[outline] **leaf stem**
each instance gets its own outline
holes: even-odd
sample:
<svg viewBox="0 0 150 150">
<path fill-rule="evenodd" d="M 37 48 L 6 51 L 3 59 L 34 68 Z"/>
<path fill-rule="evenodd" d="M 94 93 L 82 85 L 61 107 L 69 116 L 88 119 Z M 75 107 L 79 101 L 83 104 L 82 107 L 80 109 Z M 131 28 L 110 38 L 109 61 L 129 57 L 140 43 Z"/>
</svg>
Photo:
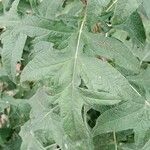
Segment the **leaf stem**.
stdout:
<svg viewBox="0 0 150 150">
<path fill-rule="evenodd" d="M 119 149 L 117 147 L 117 142 L 115 130 L 113 132 L 113 136 L 114 140 L 115 150 Z"/>
<path fill-rule="evenodd" d="M 86 19 L 86 16 L 87 8 L 85 5 L 84 16 L 82 21 L 81 24 L 79 31 L 78 37 L 77 40 L 77 44 L 75 52 L 74 62 L 73 67 L 73 71 L 72 84 L 74 86 L 75 73 L 77 62 L 78 55 L 80 42 L 81 38 L 81 36 L 83 29 Z"/>
<path fill-rule="evenodd" d="M 118 0 L 115 0 L 106 10 L 106 12 L 108 12 Z"/>
</svg>

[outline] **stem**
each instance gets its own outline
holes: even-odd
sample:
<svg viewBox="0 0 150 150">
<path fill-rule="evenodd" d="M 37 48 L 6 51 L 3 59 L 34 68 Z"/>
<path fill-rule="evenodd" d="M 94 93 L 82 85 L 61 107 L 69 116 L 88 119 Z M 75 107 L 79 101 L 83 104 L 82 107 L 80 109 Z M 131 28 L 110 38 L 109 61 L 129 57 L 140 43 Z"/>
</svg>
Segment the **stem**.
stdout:
<svg viewBox="0 0 150 150">
<path fill-rule="evenodd" d="M 86 19 L 86 15 L 87 7 L 85 7 L 84 16 L 80 27 L 78 36 L 77 41 L 77 46 L 76 47 L 74 60 L 73 71 L 72 84 L 74 88 L 74 86 L 75 74 L 77 62 L 78 55 L 80 42 L 81 38 L 81 36 L 83 29 Z"/>
<path fill-rule="evenodd" d="M 119 149 L 117 147 L 117 143 L 115 129 L 113 132 L 113 136 L 114 140 L 115 150 Z"/>
<path fill-rule="evenodd" d="M 54 148 L 58 145 L 55 143 L 54 144 L 47 146 L 46 149 Z"/>
<path fill-rule="evenodd" d="M 117 1 L 118 0 L 115 0 L 106 10 L 107 13 L 113 6 Z"/>
</svg>

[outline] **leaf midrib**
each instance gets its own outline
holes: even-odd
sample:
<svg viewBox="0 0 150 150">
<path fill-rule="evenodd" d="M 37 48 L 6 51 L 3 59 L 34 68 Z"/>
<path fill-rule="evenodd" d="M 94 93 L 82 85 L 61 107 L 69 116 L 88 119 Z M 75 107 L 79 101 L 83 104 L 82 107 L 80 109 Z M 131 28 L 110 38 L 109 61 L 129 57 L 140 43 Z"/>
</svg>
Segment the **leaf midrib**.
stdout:
<svg viewBox="0 0 150 150">
<path fill-rule="evenodd" d="M 73 67 L 73 71 L 72 80 L 70 84 L 71 84 L 71 101 L 74 102 L 73 98 L 74 96 L 75 82 L 75 75 L 77 64 L 78 57 L 79 49 L 80 44 L 81 36 L 84 26 L 86 19 L 86 17 L 87 7 L 85 7 L 83 20 L 82 20 L 78 35 L 76 48 L 74 58 Z M 74 124 L 75 122 L 74 127 L 75 131 L 79 131 L 78 130 L 76 126 L 76 121 L 74 115 L 75 115 L 73 109 L 72 110 L 71 108 L 71 113 Z M 72 107 L 71 105 L 72 108 L 74 107 L 73 104 L 73 103 L 71 103 Z"/>
<path fill-rule="evenodd" d="M 76 69 L 78 56 L 80 43 L 82 31 L 83 31 L 84 26 L 86 19 L 86 9 L 85 7 L 85 11 L 83 19 L 81 23 L 81 25 L 79 30 L 79 34 L 78 35 L 76 48 L 75 53 L 73 67 L 73 73 L 72 80 L 72 84 L 74 87 L 75 75 Z"/>
</svg>

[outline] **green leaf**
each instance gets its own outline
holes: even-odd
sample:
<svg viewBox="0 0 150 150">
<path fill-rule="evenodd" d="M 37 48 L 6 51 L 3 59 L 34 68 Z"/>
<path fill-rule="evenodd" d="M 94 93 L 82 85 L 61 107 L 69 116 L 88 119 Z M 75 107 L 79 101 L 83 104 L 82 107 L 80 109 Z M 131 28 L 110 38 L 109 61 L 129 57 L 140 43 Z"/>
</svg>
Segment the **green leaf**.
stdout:
<svg viewBox="0 0 150 150">
<path fill-rule="evenodd" d="M 5 77 L 3 76 L 7 76 L 7 73 L 4 68 L 0 68 L 0 78 Z"/>
<path fill-rule="evenodd" d="M 48 50 L 38 54 L 29 63 L 22 72 L 21 79 L 22 82 L 27 81 L 33 81 L 51 77 L 52 78 L 60 85 L 64 87 L 69 86 L 69 85 L 72 81 L 73 70 L 70 68 L 73 68 L 75 56 L 75 50 L 71 48 L 74 46 L 74 39 L 72 39 L 70 43 L 71 43 L 65 51 L 61 51 L 53 50 L 51 46 L 50 46 Z M 131 87 L 130 86 L 125 78 L 116 70 L 106 62 L 102 62 L 102 61 L 95 58 L 91 58 L 87 56 L 84 55 L 86 54 L 80 54 L 78 57 L 79 57 L 78 61 L 76 65 L 77 68 L 74 73 L 76 86 L 79 86 L 81 81 L 80 77 L 82 78 L 88 88 L 92 90 L 100 90 L 116 94 L 120 96 L 121 95 L 125 95 L 127 96 L 123 96 L 127 98 L 128 92 L 125 94 L 124 90 L 122 90 L 122 82 L 126 85 L 127 89 Z M 111 76 L 114 75 L 114 78 Z M 80 49 L 82 53 L 82 49 Z M 91 59 L 89 62 L 89 58 Z M 117 85 L 116 87 L 116 83 L 117 81 Z M 100 68 L 102 69 L 97 69 Z M 100 82 L 101 84 L 98 83 Z"/>
<path fill-rule="evenodd" d="M 27 37 L 26 35 L 21 33 L 17 34 L 11 33 L 11 32 L 9 33 L 5 36 L 3 37 L 2 41 L 3 45 L 2 56 L 2 62 L 4 66 L 4 67 L 8 74 L 13 80 L 14 82 L 17 74 L 17 70 L 16 67 L 18 62 L 20 63 L 22 56 L 23 50 Z"/>
<path fill-rule="evenodd" d="M 133 83 L 135 83 L 135 84 L 140 86 L 144 88 L 146 93 L 145 92 L 145 96 L 149 96 L 150 86 L 149 88 L 150 82 L 149 76 L 150 72 L 150 67 L 149 67 L 145 70 L 141 70 L 141 73 L 135 76 L 129 76 L 128 79 L 130 81 Z"/>
<path fill-rule="evenodd" d="M 11 106 L 12 105 L 17 107 L 22 103 L 23 104 L 24 102 L 24 104 L 26 103 L 21 100 L 22 99 L 15 99 L 11 97 L 7 96 L 3 96 L 3 98 L 0 98 L 0 103 L 1 107 L 0 105 L 0 111 L 2 111 L 6 108 Z"/>
<path fill-rule="evenodd" d="M 10 8 L 13 1 L 14 0 L 2 0 L 3 8 L 4 12 Z"/>
<path fill-rule="evenodd" d="M 138 141 L 139 139 L 138 144 L 137 146 L 137 141 L 136 142 L 135 144 L 124 144 L 120 147 L 124 150 L 140 150 L 138 149 L 144 150 L 148 150 L 149 148 L 149 139 L 150 133 L 149 135 L 149 130 L 148 130 L 145 132 L 141 131 L 141 132 L 138 138 L 139 138 Z M 136 139 L 137 140 L 137 136 Z"/>
<path fill-rule="evenodd" d="M 142 2 L 142 0 L 132 0 L 134 1 L 126 0 L 116 0 L 115 3 L 116 6 L 115 7 L 114 14 L 112 20 L 112 22 L 114 25 L 123 23 L 124 21 L 128 19 L 128 18 L 139 6 Z"/>
<path fill-rule="evenodd" d="M 31 116 L 31 121 L 29 121 L 23 126 L 20 134 L 24 141 L 21 148 L 23 150 L 36 147 L 40 149 L 44 149 L 44 148 L 35 137 L 35 132 L 39 130 L 42 130 L 52 132 L 52 137 L 56 143 L 57 146 L 57 144 L 62 148 L 66 148 L 64 149 L 70 148 L 74 150 L 78 147 L 82 147 L 81 143 L 83 142 L 78 140 L 78 146 L 73 140 L 71 145 L 70 141 L 71 142 L 68 135 L 66 135 L 62 127 L 63 127 L 61 119 L 58 115 L 54 114 L 55 110 L 57 110 L 57 106 L 53 108 L 50 107 L 51 102 L 52 104 L 53 98 L 51 97 L 46 95 L 46 93 L 44 93 L 44 90 L 39 90 L 35 96 L 34 96 L 30 99 L 30 103 L 32 107 Z M 44 101 L 40 101 L 42 100 L 41 97 L 45 100 Z M 65 123 L 67 124 L 70 119 L 68 118 L 69 120 Z M 30 139 L 27 138 L 30 136 Z M 67 106 L 63 106 L 66 107 L 67 109 Z M 82 129 L 81 132 L 83 133 Z M 41 108 L 42 105 L 42 110 Z M 84 144 L 83 147 L 85 146 Z"/>
<path fill-rule="evenodd" d="M 40 80 L 44 78 L 52 78 L 54 82 L 62 87 L 62 91 L 59 95 L 58 101 L 60 108 L 60 113 L 62 118 L 64 131 L 72 140 L 79 140 L 85 139 L 89 136 L 87 130 L 84 126 L 84 120 L 83 122 L 81 111 L 84 103 L 84 99 L 81 94 L 78 90 L 78 87 L 81 83 L 81 78 L 88 88 L 94 91 L 102 90 L 112 93 L 117 97 L 119 96 L 122 99 L 113 102 L 113 100 L 108 101 L 107 99 L 101 102 L 101 98 L 99 104 L 109 104 L 111 105 L 120 102 L 120 100 L 128 97 L 129 92 L 125 93 L 124 90 L 126 89 L 125 86 L 122 89 L 122 83 L 126 85 L 129 90 L 131 95 L 136 95 L 132 90 L 132 89 L 124 77 L 116 70 L 110 65 L 106 62 L 102 62 L 102 61 L 95 58 L 90 57 L 86 56 L 83 52 L 83 44 L 81 39 L 82 23 L 80 28 L 79 35 L 73 34 L 70 41 L 68 46 L 65 50 L 59 51 L 52 48 L 50 43 L 49 49 L 38 54 L 34 57 L 32 61 L 26 66 L 21 75 L 21 82 L 28 81 L 35 81 Z M 93 103 L 92 98 L 90 103 Z"/>
<path fill-rule="evenodd" d="M 78 87 L 80 86 L 82 79 L 85 84 L 91 91 L 93 96 L 91 94 L 91 102 L 87 101 L 91 104 L 95 103 L 95 91 L 106 91 L 105 97 L 110 94 L 114 94 L 115 99 L 109 100 L 108 102 L 107 97 L 104 101 L 103 97 L 99 97 L 96 103 L 106 105 L 111 105 L 120 102 L 121 100 L 139 98 L 139 96 L 132 88 L 126 79 L 114 68 L 106 62 L 101 61 L 96 58 L 87 56 L 84 52 L 83 42 L 81 38 L 80 31 L 79 32 L 79 37 L 77 34 L 73 34 L 69 42 L 68 47 L 64 50 L 59 51 L 52 48 L 51 43 L 48 49 L 37 54 L 28 64 L 24 69 L 21 75 L 21 82 L 28 81 L 34 81 L 41 80 L 45 78 L 52 78 L 52 81 L 62 87 L 62 90 L 57 99 L 60 109 L 60 113 L 62 120 L 63 124 L 63 128 L 65 132 L 71 140 L 76 141 L 80 140 L 85 139 L 89 136 L 89 132 L 85 127 L 85 122 L 83 121 L 81 111 L 84 103 L 84 99 L 88 99 L 84 92 L 84 94 L 78 91 Z M 105 93 L 97 93 L 100 95 Z"/>
<path fill-rule="evenodd" d="M 132 38 L 133 42 L 134 43 L 138 46 L 140 47 L 144 47 L 144 46 L 146 39 L 145 30 L 143 25 L 142 20 L 140 16 L 136 10 L 135 12 L 133 12 L 127 20 L 121 25 L 120 26 L 116 26 L 116 28 L 118 27 L 128 32 L 130 37 Z"/>
<path fill-rule="evenodd" d="M 142 149 L 143 150 L 148 150 L 150 146 L 150 139 L 144 146 Z"/>
<path fill-rule="evenodd" d="M 9 137 L 10 135 L 10 129 L 6 128 L 4 129 L 0 129 L 0 145 L 3 145 L 5 141 L 5 139 Z"/>
<path fill-rule="evenodd" d="M 102 12 L 105 7 L 109 4 L 111 0 L 104 0 L 106 1 L 100 0 L 90 0 L 87 2 L 88 6 L 88 14 L 90 15 L 94 14 L 92 15 L 101 15 Z"/>
<path fill-rule="evenodd" d="M 67 41 L 70 36 L 75 30 L 72 26 L 67 26 L 63 21 L 59 21 L 49 20 L 42 18 L 34 16 L 26 16 L 25 18 L 21 20 L 20 24 L 18 24 L 15 28 L 15 25 L 13 30 L 17 33 L 21 33 L 25 34 L 30 37 L 35 38 L 35 41 L 46 41 L 54 43 L 56 46 L 56 47 L 60 45 L 61 48 L 61 45 L 65 45 L 63 48 L 67 46 L 68 41 Z"/>
<path fill-rule="evenodd" d="M 8 121 L 6 125 L 6 132 L 4 126 L 4 118 L 0 114 L 0 124 L 2 124 L 0 131 L 0 149 L 25 150 L 54 150 L 58 149 L 67 150 L 100 150 L 98 149 L 119 150 L 127 149 L 134 150 L 149 150 L 150 108 L 149 56 L 150 30 L 149 22 L 148 0 L 104 0 L 4 0 L 0 4 L 0 92 L 1 96 L 0 101 L 0 111 L 8 116 Z"/>
<path fill-rule="evenodd" d="M 17 12 L 17 8 L 20 0 L 16 0 L 12 2 L 12 5 L 9 11 L 4 13 L 4 15 L 0 16 L 0 23 L 1 21 L 0 27 L 4 27 L 11 26 L 18 24 L 19 20 L 19 16 Z M 5 1 L 3 2 L 6 3 L 9 1 Z M 4 5 L 5 8 L 7 5 L 5 7 L 5 4 Z"/>
<path fill-rule="evenodd" d="M 37 9 L 37 13 L 42 17 L 49 19 L 52 19 L 57 17 L 58 10 L 62 10 L 60 8 L 62 7 L 63 3 L 63 1 L 59 0 L 43 0 L 38 6 L 36 9 Z"/>
<path fill-rule="evenodd" d="M 147 130 L 148 127 L 149 129 L 150 120 L 149 116 L 150 112 L 149 110 L 150 104 L 148 100 L 144 100 L 141 96 L 141 102 L 127 102 L 117 106 L 103 113 L 99 118 L 95 127 L 94 128 L 94 135 L 103 134 L 101 133 L 109 132 L 125 130 L 129 129 L 133 129 L 136 131 Z"/>
<path fill-rule="evenodd" d="M 116 96 L 106 92 L 97 92 L 93 91 L 95 92 L 85 89 L 79 89 L 81 94 L 82 94 L 82 96 L 85 102 L 89 104 L 92 104 L 92 102 L 94 106 L 94 104 L 99 105 L 99 104 L 101 105 L 105 104 L 104 105 L 108 104 L 106 105 L 111 105 L 121 102 L 121 98 L 118 96 L 117 98 Z"/>
<path fill-rule="evenodd" d="M 148 0 L 143 0 L 143 6 L 145 10 L 147 15 L 149 18 L 150 20 L 150 11 L 148 5 L 149 7 L 150 3 Z"/>
<path fill-rule="evenodd" d="M 148 62 L 150 61 L 150 54 L 149 47 L 150 49 L 150 44 L 148 44 L 150 43 L 146 44 L 144 51 L 143 51 L 139 53 L 139 57 L 141 58 L 141 63 L 145 61 Z"/>
<path fill-rule="evenodd" d="M 140 72 L 139 71 L 139 63 L 137 59 L 132 53 L 130 49 L 123 44 L 123 43 L 116 39 L 115 38 L 105 37 L 102 35 L 100 35 L 88 33 L 89 34 L 85 34 L 86 38 L 87 47 L 94 53 L 92 54 L 96 56 L 97 55 L 106 58 L 106 60 L 109 60 L 113 62 L 117 65 L 121 67 L 127 69 L 125 70 L 134 71 L 136 73 Z"/>
<path fill-rule="evenodd" d="M 31 120 L 29 121 L 23 126 L 21 131 L 20 134 L 23 140 L 23 142 L 21 148 L 22 150 L 29 149 L 33 148 L 32 149 L 36 148 L 41 150 L 42 149 L 46 149 L 40 142 L 36 136 L 36 132 L 40 130 L 44 130 L 46 133 L 47 131 L 49 132 L 53 131 L 52 136 L 58 143 L 56 143 L 61 145 L 61 143 L 60 142 L 62 138 L 60 138 L 60 137 L 62 134 L 60 128 L 59 130 L 59 126 L 60 122 L 57 121 L 57 116 L 53 117 L 55 119 L 53 120 L 52 118 L 53 114 L 52 116 L 53 111 L 50 106 L 51 102 L 50 99 L 52 98 L 46 94 L 43 89 L 39 90 L 38 90 L 36 94 L 29 100 L 29 103 L 32 107 L 30 115 Z M 59 133 L 58 135 L 55 133 Z M 59 135 L 59 139 L 57 136 Z M 56 135 L 56 140 L 55 138 Z"/>
</svg>

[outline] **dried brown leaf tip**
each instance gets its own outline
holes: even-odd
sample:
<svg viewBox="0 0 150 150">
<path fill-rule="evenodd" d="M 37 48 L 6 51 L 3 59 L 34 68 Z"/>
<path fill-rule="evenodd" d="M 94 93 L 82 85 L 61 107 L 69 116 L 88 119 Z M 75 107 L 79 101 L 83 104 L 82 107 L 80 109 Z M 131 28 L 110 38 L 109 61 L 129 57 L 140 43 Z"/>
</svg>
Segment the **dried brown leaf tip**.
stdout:
<svg viewBox="0 0 150 150">
<path fill-rule="evenodd" d="M 92 29 L 91 29 L 93 33 L 99 33 L 103 30 L 102 29 L 99 23 L 97 23 L 93 25 Z"/>
</svg>

